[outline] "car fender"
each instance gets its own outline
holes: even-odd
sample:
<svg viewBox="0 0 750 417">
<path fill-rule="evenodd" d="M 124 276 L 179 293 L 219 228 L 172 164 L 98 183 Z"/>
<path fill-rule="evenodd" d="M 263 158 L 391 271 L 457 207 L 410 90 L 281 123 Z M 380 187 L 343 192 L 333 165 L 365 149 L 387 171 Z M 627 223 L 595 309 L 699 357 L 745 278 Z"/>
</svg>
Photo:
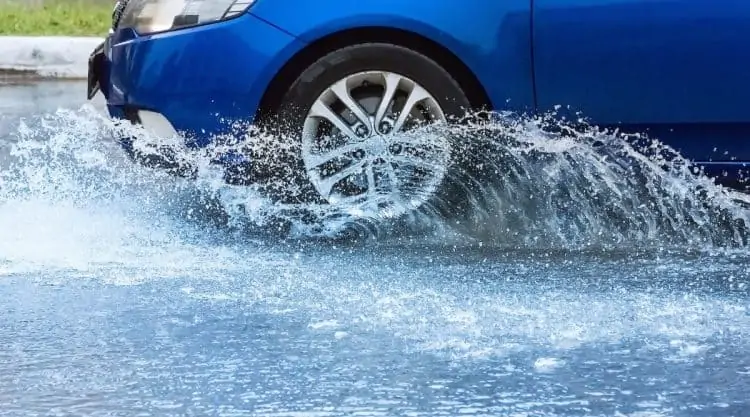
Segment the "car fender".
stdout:
<svg viewBox="0 0 750 417">
<path fill-rule="evenodd" d="M 307 0 L 286 0 L 283 8 L 278 6 L 278 0 L 258 0 L 251 10 L 252 14 L 308 44 L 331 35 L 353 29 L 373 27 L 383 27 L 404 30 L 426 38 L 441 45 L 461 60 L 474 74 L 485 89 L 496 107 L 529 110 L 534 108 L 533 73 L 531 58 L 531 0 L 512 0 L 489 2 L 482 0 L 444 0 L 438 7 L 421 3 L 398 0 L 381 0 L 377 2 L 334 0 L 315 2 Z"/>
</svg>

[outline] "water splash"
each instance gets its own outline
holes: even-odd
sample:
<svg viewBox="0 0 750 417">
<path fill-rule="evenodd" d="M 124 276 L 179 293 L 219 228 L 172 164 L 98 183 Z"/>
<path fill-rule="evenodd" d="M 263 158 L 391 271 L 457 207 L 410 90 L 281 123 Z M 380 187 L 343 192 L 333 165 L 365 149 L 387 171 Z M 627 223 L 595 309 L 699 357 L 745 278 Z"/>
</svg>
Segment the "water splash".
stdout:
<svg viewBox="0 0 750 417">
<path fill-rule="evenodd" d="M 174 283 L 197 300 L 237 305 L 242 310 L 289 314 L 309 319 L 310 332 L 347 340 L 366 332 L 383 336 L 371 340 L 401 339 L 409 349 L 474 358 L 542 346 L 563 350 L 600 342 L 613 343 L 644 334 L 648 340 L 666 336 L 682 343 L 704 342 L 717 332 L 717 324 L 736 333 L 740 344 L 747 335 L 745 300 L 730 303 L 710 295 L 718 288 L 746 294 L 746 208 L 734 201 L 741 195 L 714 185 L 709 179 L 691 174 L 683 160 L 643 156 L 619 135 L 588 129 L 563 135 L 544 127 L 544 120 L 513 119 L 439 131 L 459 145 L 450 182 L 468 190 L 468 210 L 450 218 L 441 198 L 399 222 L 364 221 L 319 207 L 303 207 L 318 215 L 300 220 L 298 208 L 275 204 L 252 187 L 229 187 L 209 164 L 217 147 L 196 154 L 175 144 L 182 158 L 199 166 L 197 180 L 182 179 L 132 164 L 110 137 L 119 133 L 144 134 L 136 129 L 113 123 L 88 106 L 76 111 L 64 110 L 26 120 L 0 147 L 0 209 L 0 278 L 15 274 L 42 275 L 45 285 L 83 275 L 110 283 L 153 283 L 141 296 L 155 298 L 154 305 L 169 304 L 162 278 L 189 277 Z M 390 249 L 341 251 L 341 246 L 319 245 L 276 251 L 265 237 L 257 238 L 258 229 L 274 228 L 279 217 L 295 225 L 281 235 L 306 239 L 337 235 L 354 223 L 359 234 L 390 245 Z M 734 247 L 744 250 L 743 259 L 697 257 L 663 263 L 648 253 L 652 247 L 675 247 L 679 250 Z M 599 256 L 582 263 L 582 247 L 597 253 L 599 246 L 641 250 L 615 262 Z M 461 243 L 483 242 L 484 250 L 454 248 Z M 669 150 L 654 141 L 654 155 Z M 456 167 L 478 166 L 482 175 Z M 143 136 L 154 145 L 165 139 Z M 653 283 L 662 276 L 661 289 Z"/>
<path fill-rule="evenodd" d="M 473 185 L 468 189 L 473 202 L 464 208 L 466 224 L 461 227 L 472 235 L 491 242 L 523 247 L 654 246 L 701 246 L 744 247 L 748 241 L 749 212 L 742 193 L 714 184 L 713 180 L 696 172 L 695 167 L 672 149 L 657 140 L 638 135 L 628 135 L 584 125 L 573 128 L 560 123 L 551 115 L 535 118 L 504 118 L 498 122 L 454 129 L 449 133 L 460 137 L 465 149 L 473 149 L 474 153 L 465 154 L 458 162 L 465 166 L 479 166 L 482 174 L 474 181 L 467 180 L 467 172 L 458 170 L 456 183 Z"/>
<path fill-rule="evenodd" d="M 428 236 L 454 244 L 466 241 L 515 248 L 552 248 L 672 246 L 705 247 L 744 247 L 748 240 L 749 213 L 746 195 L 716 184 L 670 147 L 644 135 L 630 135 L 604 130 L 578 122 L 575 126 L 561 122 L 552 114 L 534 118 L 494 114 L 486 121 L 448 127 L 427 127 L 411 133 L 451 142 L 454 149 L 443 191 L 421 208 L 397 220 L 383 218 L 376 213 L 364 213 L 322 205 L 307 204 L 303 207 L 273 203 L 261 197 L 262 191 L 227 187 L 207 163 L 228 148 L 217 146 L 206 149 L 199 156 L 182 152 L 185 164 L 199 166 L 198 183 L 219 197 L 224 208 L 234 208 L 232 218 L 265 221 L 274 218 L 284 218 L 292 224 L 291 234 L 306 238 L 317 235 L 332 236 L 348 231 L 348 236 L 377 236 L 384 239 Z M 235 132 L 251 132 L 246 135 L 238 134 L 230 146 L 244 146 L 251 152 L 260 155 L 292 151 L 295 145 L 293 138 L 268 138 L 242 125 L 236 125 Z M 150 143 L 154 138 L 145 138 L 144 143 Z M 275 148 L 268 153 L 268 144 Z"/>
<path fill-rule="evenodd" d="M 110 136 L 117 126 L 89 105 L 77 111 L 63 109 L 19 122 L 17 130 L 8 137 L 0 139 L 0 263 L 0 275 L 36 272 L 48 274 L 58 270 L 99 271 L 108 265 L 119 266 L 106 272 L 128 278 L 138 276 L 140 271 L 159 265 L 160 274 L 177 275 L 223 266 L 228 256 L 222 245 L 206 245 L 214 239 L 204 219 L 211 219 L 212 206 L 206 206 L 192 184 L 155 170 L 147 170 L 130 163 Z"/>
<path fill-rule="evenodd" d="M 750 212 L 742 202 L 743 194 L 718 186 L 710 179 L 695 173 L 691 164 L 667 146 L 644 137 L 631 137 L 586 126 L 574 128 L 561 124 L 551 116 L 534 118 L 497 115 L 490 121 L 421 132 L 448 138 L 454 145 L 453 160 L 444 192 L 415 212 L 394 221 L 319 205 L 288 205 L 276 203 L 255 186 L 229 186 L 211 162 L 229 146 L 225 143 L 194 152 L 173 139 L 152 137 L 139 128 L 109 120 L 87 105 L 77 111 L 62 110 L 21 122 L 18 130 L 1 146 L 9 151 L 8 164 L 0 169 L 0 207 L 3 233 L 22 235 L 42 226 L 52 235 L 97 239 L 96 214 L 86 214 L 92 221 L 48 231 L 66 208 L 93 213 L 118 213 L 117 232 L 107 239 L 149 241 L 153 244 L 189 240 L 211 229 L 218 233 L 272 231 L 277 236 L 300 239 L 341 237 L 387 241 L 410 239 L 453 245 L 468 243 L 511 248 L 578 249 L 596 247 L 616 248 L 639 247 L 743 247 L 747 244 Z M 131 163 L 111 138 L 118 135 L 138 136 L 137 146 L 144 152 L 158 152 L 164 145 L 184 163 L 197 168 L 196 179 L 181 179 Z M 257 141 L 257 132 L 239 138 L 252 146 L 270 141 Z M 4 239 L 3 253 L 12 252 L 13 239 Z"/>
</svg>

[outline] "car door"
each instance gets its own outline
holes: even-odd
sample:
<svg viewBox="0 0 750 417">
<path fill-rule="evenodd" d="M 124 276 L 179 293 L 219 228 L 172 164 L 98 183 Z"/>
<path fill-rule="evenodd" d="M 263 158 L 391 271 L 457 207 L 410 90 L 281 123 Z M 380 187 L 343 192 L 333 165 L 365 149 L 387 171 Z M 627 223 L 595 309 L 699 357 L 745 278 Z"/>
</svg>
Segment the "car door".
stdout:
<svg viewBox="0 0 750 417">
<path fill-rule="evenodd" d="M 672 135 L 667 141 L 692 159 L 703 160 L 729 158 L 750 160 L 750 37 L 750 0 L 533 0 L 533 48 L 536 104 L 539 111 L 546 111 L 558 104 L 571 111 L 581 111 L 583 116 L 600 125 L 617 125 L 656 132 L 657 136 L 677 132 L 683 135 Z"/>
</svg>

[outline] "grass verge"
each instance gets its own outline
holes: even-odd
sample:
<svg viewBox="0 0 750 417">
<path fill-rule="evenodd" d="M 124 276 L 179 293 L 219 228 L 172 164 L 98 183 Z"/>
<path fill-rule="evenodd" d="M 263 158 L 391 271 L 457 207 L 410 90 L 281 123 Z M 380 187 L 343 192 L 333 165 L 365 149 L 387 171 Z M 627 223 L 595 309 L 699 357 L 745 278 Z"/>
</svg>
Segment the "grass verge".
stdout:
<svg viewBox="0 0 750 417">
<path fill-rule="evenodd" d="M 16 35 L 77 36 L 102 36 L 108 33 L 114 1 L 102 0 L 0 0 L 0 36 Z"/>
</svg>

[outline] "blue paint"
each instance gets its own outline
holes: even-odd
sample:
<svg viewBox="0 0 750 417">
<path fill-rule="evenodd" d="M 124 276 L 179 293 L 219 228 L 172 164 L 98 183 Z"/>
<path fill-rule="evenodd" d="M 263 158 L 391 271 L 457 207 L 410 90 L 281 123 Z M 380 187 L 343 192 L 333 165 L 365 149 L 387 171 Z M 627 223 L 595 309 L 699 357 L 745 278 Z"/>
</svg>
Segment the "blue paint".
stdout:
<svg viewBox="0 0 750 417">
<path fill-rule="evenodd" d="M 750 49 L 746 46 L 750 35 L 750 2 L 737 0 L 534 0 L 534 53 L 538 111 L 547 110 L 558 104 L 582 111 L 584 116 L 600 125 L 623 125 L 633 130 L 648 129 L 681 151 L 685 156 L 702 160 L 750 159 L 750 107 L 746 104 L 750 93 Z"/>
<path fill-rule="evenodd" d="M 270 82 L 287 61 L 317 40 L 345 30 L 366 27 L 389 27 L 411 32 L 440 44 L 459 58 L 475 74 L 495 109 L 522 112 L 545 112 L 560 104 L 570 115 L 578 111 L 592 123 L 635 131 L 648 131 L 681 151 L 688 158 L 718 166 L 737 167 L 737 162 L 750 161 L 750 109 L 745 103 L 750 94 L 750 3 L 744 0 L 445 0 L 425 3 L 396 0 L 329 0 L 325 5 L 307 0 L 259 0 L 242 16 L 226 21 L 141 37 L 128 28 L 118 29 L 108 40 L 105 83 L 102 88 L 114 117 L 121 117 L 124 105 L 161 112 L 198 147 L 208 144 L 212 135 L 228 132 L 231 121 L 251 122 Z"/>
</svg>

